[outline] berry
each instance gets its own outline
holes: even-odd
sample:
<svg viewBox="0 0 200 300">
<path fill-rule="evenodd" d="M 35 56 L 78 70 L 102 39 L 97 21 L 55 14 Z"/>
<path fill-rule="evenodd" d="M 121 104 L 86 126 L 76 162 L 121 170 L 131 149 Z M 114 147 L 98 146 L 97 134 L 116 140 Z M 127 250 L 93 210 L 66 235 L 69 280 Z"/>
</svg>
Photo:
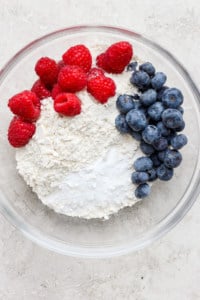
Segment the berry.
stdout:
<svg viewBox="0 0 200 300">
<path fill-rule="evenodd" d="M 179 126 L 175 128 L 176 132 L 178 132 L 183 131 L 185 127 L 185 123 L 184 120 L 183 120 L 180 125 L 181 126 Z"/>
<path fill-rule="evenodd" d="M 147 120 L 145 115 L 142 111 L 135 109 L 133 109 L 129 111 L 126 116 L 126 120 L 129 126 L 135 131 L 139 131 L 144 129 L 147 125 Z"/>
<path fill-rule="evenodd" d="M 139 66 L 139 70 L 144 71 L 149 75 L 151 76 L 155 74 L 155 67 L 149 62 L 145 62 L 147 63 L 144 63 Z"/>
<path fill-rule="evenodd" d="M 139 157 L 141 158 L 136 159 L 133 165 L 135 170 L 139 172 L 144 172 L 149 170 L 153 168 L 153 163 L 151 159 L 147 157 Z"/>
<path fill-rule="evenodd" d="M 82 45 L 78 45 L 71 47 L 64 53 L 62 57 L 65 64 L 68 65 L 75 65 L 80 67 L 85 71 L 83 72 L 87 72 L 90 70 L 92 63 L 92 58 L 91 54 L 89 50 L 86 46 Z"/>
<path fill-rule="evenodd" d="M 143 153 L 147 155 L 150 155 L 154 153 L 155 151 L 154 147 L 149 144 L 148 144 L 143 141 L 141 141 L 140 146 L 140 148 Z"/>
<path fill-rule="evenodd" d="M 183 96 L 180 90 L 176 88 L 170 88 L 165 90 L 162 96 L 162 102 L 166 107 L 171 108 L 178 108 L 183 102 Z"/>
<path fill-rule="evenodd" d="M 60 60 L 60 62 L 59 60 L 57 64 L 59 71 L 64 67 L 66 66 L 63 60 Z"/>
<path fill-rule="evenodd" d="M 162 96 L 165 90 L 169 89 L 168 88 L 167 86 L 163 86 L 162 88 L 157 91 L 157 100 L 160 101 L 162 100 Z"/>
<path fill-rule="evenodd" d="M 139 62 L 134 61 L 134 62 L 129 63 L 127 67 L 127 71 L 136 71 L 138 63 Z"/>
<path fill-rule="evenodd" d="M 154 154 L 150 155 L 150 159 L 152 160 L 154 168 L 155 167 L 156 168 L 161 165 L 161 162 L 158 157 L 157 153 L 152 153 Z"/>
<path fill-rule="evenodd" d="M 115 125 L 117 129 L 120 133 L 125 134 L 130 132 L 130 127 L 128 125 L 128 123 L 127 123 L 124 115 L 121 114 L 117 116 L 115 120 Z"/>
<path fill-rule="evenodd" d="M 95 78 L 99 76 L 104 76 L 104 73 L 102 69 L 97 68 L 93 68 L 89 71 L 88 75 L 88 79 L 87 77 L 88 81 L 92 79 L 93 78 Z"/>
<path fill-rule="evenodd" d="M 38 98 L 35 93 L 31 91 L 26 90 L 14 96 L 9 100 L 8 105 L 11 111 L 15 114 L 19 116 L 25 120 L 30 122 L 35 121 L 39 118 L 40 114 L 40 102 Z"/>
<path fill-rule="evenodd" d="M 165 82 L 166 82 L 167 78 L 165 74 L 161 72 L 157 72 L 151 80 L 151 84 L 153 88 L 157 90 L 161 89 Z"/>
<path fill-rule="evenodd" d="M 184 114 L 184 110 L 182 106 L 178 106 L 180 107 L 176 107 L 178 108 L 176 109 L 180 111 L 182 115 Z"/>
<path fill-rule="evenodd" d="M 93 78 L 87 82 L 87 91 L 98 101 L 103 104 L 107 102 L 109 98 L 115 95 L 116 86 L 115 85 L 114 81 L 110 78 L 103 76 L 98 76 L 100 77 Z"/>
<path fill-rule="evenodd" d="M 52 59 L 47 57 L 43 57 L 39 59 L 35 66 L 35 70 L 36 74 L 40 77 L 41 81 L 47 86 L 50 87 L 55 83 L 57 82 L 58 72 L 59 72 L 59 68 L 55 60 Z"/>
<path fill-rule="evenodd" d="M 164 126 L 163 121 L 162 123 L 161 121 L 157 123 L 157 127 L 160 131 L 162 136 L 166 137 L 169 136 L 171 132 L 169 128 L 165 127 L 165 124 Z"/>
<path fill-rule="evenodd" d="M 49 91 L 41 80 L 37 80 L 33 85 L 31 89 L 31 91 L 35 93 L 37 97 L 41 100 L 45 98 L 47 98 L 51 96 L 51 92 Z"/>
<path fill-rule="evenodd" d="M 168 142 L 166 138 L 162 137 L 160 137 L 160 138 L 154 141 L 153 144 L 154 148 L 158 151 L 162 151 L 166 149 L 168 146 Z"/>
<path fill-rule="evenodd" d="M 154 103 L 155 101 L 156 103 L 157 94 L 155 90 L 151 89 L 148 90 L 141 94 L 140 99 L 141 103 L 145 106 L 148 106 Z"/>
<path fill-rule="evenodd" d="M 133 96 L 125 94 L 121 95 L 119 95 L 116 102 L 116 106 L 117 108 L 120 112 L 125 114 L 132 109 L 133 109 L 135 108 L 135 104 Z"/>
<path fill-rule="evenodd" d="M 162 162 L 164 162 L 165 157 L 166 153 L 168 150 L 169 149 L 164 149 L 166 150 L 160 151 L 157 153 L 158 159 Z"/>
<path fill-rule="evenodd" d="M 58 95 L 57 95 L 54 101 L 54 110 L 59 113 L 66 116 L 74 116 L 80 114 L 81 110 L 81 102 L 79 98 L 74 94 L 68 93 L 62 93 Z"/>
<path fill-rule="evenodd" d="M 110 66 L 108 66 L 106 58 L 106 53 L 101 53 L 101 54 L 97 56 L 96 61 L 97 66 L 100 68 L 101 68 L 108 73 L 112 73 L 112 70 Z M 119 69 L 117 73 L 119 73 L 123 72 L 123 68 Z"/>
<path fill-rule="evenodd" d="M 182 160 L 182 156 L 180 152 L 176 150 L 168 150 L 165 155 L 164 162 L 165 166 L 169 168 L 175 168 L 179 166 Z"/>
<path fill-rule="evenodd" d="M 150 118 L 155 121 L 159 121 L 161 118 L 162 112 L 164 111 L 164 107 L 162 103 L 160 102 L 156 102 L 149 107 L 147 112 Z"/>
<path fill-rule="evenodd" d="M 156 169 L 152 168 L 154 169 L 148 170 L 148 172 L 147 172 L 149 176 L 149 180 L 147 181 L 151 182 L 157 179 L 157 176 Z"/>
<path fill-rule="evenodd" d="M 130 133 L 129 131 L 129 133 L 135 140 L 140 141 L 142 140 L 142 137 L 141 132 L 137 132 L 133 130 L 132 129 Z"/>
<path fill-rule="evenodd" d="M 171 145 L 174 149 L 178 150 L 180 149 L 186 145 L 188 141 L 187 137 L 183 134 L 178 134 L 180 135 L 177 135 L 171 138 Z"/>
<path fill-rule="evenodd" d="M 78 66 L 73 66 L 69 65 L 61 69 L 58 76 L 58 83 L 63 91 L 70 92 L 77 92 L 81 90 L 85 87 L 87 82 L 87 78 L 86 74 L 83 70 L 83 69 Z"/>
<path fill-rule="evenodd" d="M 170 180 L 173 176 L 174 172 L 173 169 L 167 167 L 163 164 L 161 164 L 157 169 L 157 177 L 161 180 L 166 181 Z"/>
<path fill-rule="evenodd" d="M 140 184 L 136 189 L 135 192 L 135 196 L 138 198 L 142 198 L 147 197 L 150 193 L 151 189 L 149 185 L 146 183 L 142 183 L 144 184 Z"/>
<path fill-rule="evenodd" d="M 149 180 L 149 176 L 148 173 L 144 172 L 133 172 L 131 177 L 132 183 L 137 184 L 141 184 L 147 182 Z"/>
<path fill-rule="evenodd" d="M 175 129 L 180 128 L 183 124 L 184 121 L 183 120 L 182 114 L 176 109 L 173 109 L 169 108 L 165 110 L 164 111 L 162 114 L 162 120 L 165 126 L 169 128 Z"/>
<path fill-rule="evenodd" d="M 138 87 L 139 89 L 143 89 L 148 87 L 150 83 L 150 78 L 148 74 L 146 72 L 142 71 L 135 71 L 132 75 L 130 79 L 130 82 L 134 85 Z"/>
<path fill-rule="evenodd" d="M 36 128 L 35 124 L 23 121 L 21 118 L 15 116 L 10 123 L 8 130 L 8 140 L 10 144 L 14 147 L 22 147 L 26 145 L 32 137 L 34 135 Z"/>
<path fill-rule="evenodd" d="M 144 130 L 142 133 L 143 140 L 147 143 L 149 144 L 153 144 L 153 142 L 161 137 L 161 133 L 159 129 L 154 125 L 148 125 Z"/>
<path fill-rule="evenodd" d="M 52 98 L 55 99 L 57 95 L 63 92 L 60 86 L 58 85 L 60 84 L 54 84 L 51 94 Z"/>
</svg>

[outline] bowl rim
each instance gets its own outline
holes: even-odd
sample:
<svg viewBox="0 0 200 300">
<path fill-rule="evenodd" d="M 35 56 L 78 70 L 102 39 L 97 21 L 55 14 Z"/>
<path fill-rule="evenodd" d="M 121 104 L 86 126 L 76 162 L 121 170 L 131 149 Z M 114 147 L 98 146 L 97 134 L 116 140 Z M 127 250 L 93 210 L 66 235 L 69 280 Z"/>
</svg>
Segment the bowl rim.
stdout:
<svg viewBox="0 0 200 300">
<path fill-rule="evenodd" d="M 9 222 L 21 231 L 24 235 L 37 244 L 55 252 L 66 255 L 78 257 L 95 258 L 105 258 L 122 255 L 141 249 L 162 237 L 164 235 L 172 229 L 175 225 L 179 223 L 195 202 L 200 192 L 200 177 L 199 158 L 200 154 L 198 154 L 197 164 L 192 177 L 196 176 L 195 183 L 190 191 L 187 190 L 182 198 L 175 207 L 174 209 L 150 230 L 139 238 L 125 246 L 106 246 L 108 247 L 75 246 L 67 245 L 63 242 L 59 240 L 54 240 L 50 237 L 42 234 L 36 229 L 25 221 L 21 216 L 16 213 L 0 191 L 0 210 Z M 191 76 L 184 67 L 171 53 L 155 42 L 144 36 L 135 32 L 125 28 L 101 25 L 79 25 L 60 29 L 52 32 L 32 41 L 16 53 L 4 66 L 0 71 L 0 85 L 9 72 L 18 62 L 23 57 L 41 44 L 69 33 L 100 30 L 118 34 L 123 33 L 129 36 L 142 41 L 150 46 L 153 50 L 161 52 L 162 55 L 175 65 L 181 75 L 191 90 L 198 105 L 198 109 L 200 112 L 200 93 Z M 188 193 L 190 193 L 190 197 L 186 197 Z"/>
</svg>

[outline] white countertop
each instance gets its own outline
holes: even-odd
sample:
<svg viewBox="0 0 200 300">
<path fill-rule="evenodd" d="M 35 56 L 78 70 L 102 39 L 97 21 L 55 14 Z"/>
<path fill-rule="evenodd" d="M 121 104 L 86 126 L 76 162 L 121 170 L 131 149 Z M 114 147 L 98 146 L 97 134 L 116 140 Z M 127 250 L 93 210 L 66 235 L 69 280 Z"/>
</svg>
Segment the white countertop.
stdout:
<svg viewBox="0 0 200 300">
<path fill-rule="evenodd" d="M 123 257 L 104 260 L 84 260 L 61 256 L 38 247 L 25 238 L 0 215 L 0 300 L 7 300 L 80 300 L 158 300 L 200 300 L 200 203 L 198 200 L 181 223 L 166 236 L 146 249 Z M 200 65 L 199 61 L 200 45 L 200 2 L 195 0 L 170 0 L 166 1 L 154 0 L 103 0 L 99 1 L 93 0 L 42 0 L 14 0 L 10 1 L 0 0 L 0 67 L 18 50 L 32 40 L 40 36 L 57 29 L 83 23 L 92 24 L 105 24 L 125 27 L 143 33 L 158 42 L 172 52 L 185 66 L 189 70 L 197 84 L 200 85 Z"/>
</svg>

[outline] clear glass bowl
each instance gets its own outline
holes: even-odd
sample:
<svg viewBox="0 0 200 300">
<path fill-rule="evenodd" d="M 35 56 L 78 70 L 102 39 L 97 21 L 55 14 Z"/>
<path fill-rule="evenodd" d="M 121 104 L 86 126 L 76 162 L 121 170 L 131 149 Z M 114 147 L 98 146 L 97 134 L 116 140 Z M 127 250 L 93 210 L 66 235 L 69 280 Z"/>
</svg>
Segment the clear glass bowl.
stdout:
<svg viewBox="0 0 200 300">
<path fill-rule="evenodd" d="M 45 36 L 29 44 L 12 58 L 0 72 L 0 93 L 1 97 L 0 114 L 0 159 L 1 163 L 0 172 L 0 209 L 10 222 L 18 228 L 29 238 L 38 244 L 62 254 L 87 257 L 109 257 L 124 254 L 141 248 L 164 235 L 180 221 L 195 201 L 199 193 L 200 187 L 199 161 L 200 135 L 200 94 L 190 76 L 184 68 L 172 55 L 155 43 L 133 32 L 118 28 L 99 26 L 82 26 L 60 30 Z M 136 53 L 143 61 L 151 61 L 158 70 L 165 72 L 168 76 L 168 85 L 177 87 L 181 89 L 185 97 L 184 107 L 185 111 L 184 117 L 186 122 L 185 132 L 189 138 L 189 143 L 182 151 L 184 159 L 182 165 L 176 169 L 174 178 L 169 182 L 156 182 L 154 186 L 150 197 L 130 208 L 126 208 L 106 221 L 100 220 L 85 220 L 57 214 L 43 205 L 19 175 L 16 170 L 15 151 L 7 142 L 7 127 L 12 116 L 7 107 L 7 101 L 13 94 L 30 87 L 36 78 L 33 70 L 35 62 L 42 56 L 48 56 L 59 59 L 64 50 L 73 44 L 83 43 L 88 45 L 103 42 L 109 44 L 120 40 L 129 40 L 133 45 Z"/>
</svg>

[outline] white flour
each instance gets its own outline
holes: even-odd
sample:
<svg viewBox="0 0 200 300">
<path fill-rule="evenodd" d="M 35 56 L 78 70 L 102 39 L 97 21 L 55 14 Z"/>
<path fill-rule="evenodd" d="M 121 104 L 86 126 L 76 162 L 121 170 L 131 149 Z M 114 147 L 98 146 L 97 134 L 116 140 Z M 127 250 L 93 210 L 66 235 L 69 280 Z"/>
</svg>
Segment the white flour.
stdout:
<svg viewBox="0 0 200 300">
<path fill-rule="evenodd" d="M 116 105 L 116 100 L 117 94 L 129 92 L 135 92 L 133 87 L 129 83 L 130 73 L 124 72 L 123 74 L 109 76 L 114 79 L 117 87 L 117 93 L 115 97 L 109 99 L 108 103 L 104 105 L 97 103 L 85 90 L 77 94 L 82 102 L 82 111 L 80 115 L 73 117 L 62 117 L 54 111 L 51 97 L 42 101 L 41 116 L 36 124 L 37 128 L 34 136 L 27 146 L 16 150 L 17 169 L 29 186 L 31 186 L 43 203 L 49 206 L 57 212 L 71 216 L 76 216 L 86 218 L 106 218 L 112 213 L 116 212 L 123 207 L 132 205 L 139 200 L 134 197 L 134 187 L 130 179 L 134 157 L 138 144 L 131 136 L 122 136 L 115 128 L 114 121 L 117 114 Z"/>
</svg>

